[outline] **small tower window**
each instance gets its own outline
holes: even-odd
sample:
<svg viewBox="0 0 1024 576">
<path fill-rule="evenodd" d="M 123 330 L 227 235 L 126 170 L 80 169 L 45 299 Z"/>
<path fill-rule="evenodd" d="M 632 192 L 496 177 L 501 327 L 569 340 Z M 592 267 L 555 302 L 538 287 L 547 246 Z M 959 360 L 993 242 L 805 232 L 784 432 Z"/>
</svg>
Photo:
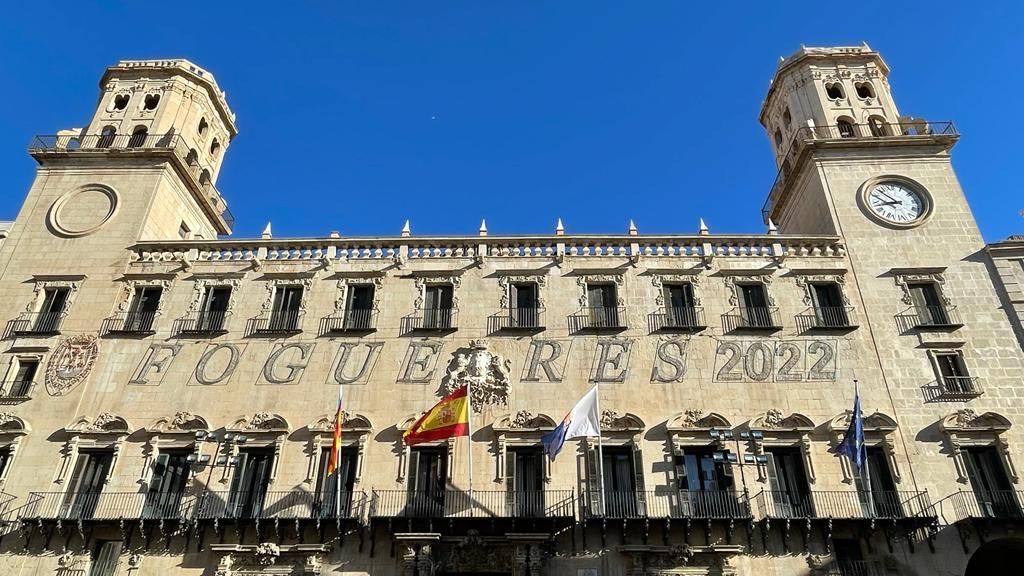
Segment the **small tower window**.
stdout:
<svg viewBox="0 0 1024 576">
<path fill-rule="evenodd" d="M 201 173 L 199 180 L 199 184 L 205 187 L 211 185 L 211 176 L 209 170 L 204 169 Z"/>
<path fill-rule="evenodd" d="M 875 93 L 872 84 L 869 82 L 862 82 L 860 83 L 856 83 L 855 86 L 858 97 L 862 99 L 875 98 Z"/>
<path fill-rule="evenodd" d="M 124 110 L 127 106 L 129 102 L 130 96 L 127 94 L 120 94 L 114 96 L 113 103 L 113 110 Z"/>
<path fill-rule="evenodd" d="M 837 127 L 840 138 L 852 138 L 856 136 L 854 125 L 849 119 L 843 118 L 837 119 Z"/>
<path fill-rule="evenodd" d="M 186 162 L 188 166 L 193 167 L 198 165 L 198 153 L 195 149 L 191 149 L 186 156 Z"/>
<path fill-rule="evenodd" d="M 868 119 L 869 126 L 872 136 L 877 137 L 891 136 L 888 124 L 882 116 L 873 116 Z"/>
<path fill-rule="evenodd" d="M 128 143 L 128 147 L 133 148 L 144 147 L 148 133 L 148 129 L 144 126 L 138 126 L 133 131 Z"/>
<path fill-rule="evenodd" d="M 834 82 L 836 83 L 829 83 L 825 85 L 826 94 L 829 99 L 834 100 L 842 99 L 845 97 L 843 89 L 840 83 Z"/>
<path fill-rule="evenodd" d="M 116 135 L 116 129 L 112 126 L 105 126 L 102 130 L 97 142 L 97 147 L 102 148 L 110 147 L 113 143 Z"/>
<path fill-rule="evenodd" d="M 144 99 L 143 109 L 147 111 L 151 111 L 156 109 L 159 103 L 160 99 L 160 94 L 147 94 Z"/>
<path fill-rule="evenodd" d="M 782 145 L 783 139 L 782 133 L 780 129 L 776 128 L 774 135 L 774 139 L 777 149 Z"/>
<path fill-rule="evenodd" d="M 210 153 L 213 157 L 217 156 L 220 150 L 221 146 L 218 140 L 215 138 L 212 143 L 210 149 Z"/>
<path fill-rule="evenodd" d="M 200 121 L 198 127 L 198 134 L 204 137 L 208 129 L 208 124 L 204 116 Z"/>
<path fill-rule="evenodd" d="M 786 127 L 791 127 L 792 123 L 792 117 L 788 107 L 784 109 L 782 117 L 783 117 L 783 121 Z"/>
</svg>

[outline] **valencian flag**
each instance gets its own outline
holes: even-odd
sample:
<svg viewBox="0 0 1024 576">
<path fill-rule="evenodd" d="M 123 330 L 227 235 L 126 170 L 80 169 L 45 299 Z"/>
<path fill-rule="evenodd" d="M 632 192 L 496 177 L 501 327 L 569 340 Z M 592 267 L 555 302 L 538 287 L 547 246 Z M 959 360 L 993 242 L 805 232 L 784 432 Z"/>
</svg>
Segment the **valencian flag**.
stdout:
<svg viewBox="0 0 1024 576">
<path fill-rule="evenodd" d="M 545 451 L 552 462 L 561 450 L 566 440 L 570 440 L 583 437 L 600 437 L 600 427 L 598 413 L 598 390 L 596 386 L 581 398 L 558 426 L 553 430 L 542 436 L 541 441 Z"/>
<path fill-rule="evenodd" d="M 343 387 L 339 384 L 339 391 L 337 408 L 334 420 L 332 445 L 328 460 L 327 469 L 327 475 L 333 474 L 337 468 L 340 456 L 341 444 L 341 432 L 343 416 L 343 394 L 342 396 Z"/>
<path fill-rule="evenodd" d="M 460 436 L 469 435 L 469 402 L 467 396 L 467 386 L 462 386 L 444 397 L 434 406 L 420 417 L 404 434 L 403 438 L 406 445 L 412 445 Z"/>
</svg>

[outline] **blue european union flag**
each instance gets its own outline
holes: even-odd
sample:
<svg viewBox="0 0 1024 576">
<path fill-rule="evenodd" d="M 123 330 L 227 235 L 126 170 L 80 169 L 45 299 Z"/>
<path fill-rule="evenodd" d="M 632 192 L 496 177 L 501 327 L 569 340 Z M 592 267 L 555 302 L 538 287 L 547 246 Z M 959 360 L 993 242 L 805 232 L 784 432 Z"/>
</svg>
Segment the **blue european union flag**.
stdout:
<svg viewBox="0 0 1024 576">
<path fill-rule="evenodd" d="M 866 461 L 866 448 L 864 442 L 864 435 L 863 420 L 859 395 L 859 389 L 855 396 L 852 419 L 843 439 L 836 448 L 835 452 L 848 457 L 858 472 L 864 465 Z"/>
</svg>

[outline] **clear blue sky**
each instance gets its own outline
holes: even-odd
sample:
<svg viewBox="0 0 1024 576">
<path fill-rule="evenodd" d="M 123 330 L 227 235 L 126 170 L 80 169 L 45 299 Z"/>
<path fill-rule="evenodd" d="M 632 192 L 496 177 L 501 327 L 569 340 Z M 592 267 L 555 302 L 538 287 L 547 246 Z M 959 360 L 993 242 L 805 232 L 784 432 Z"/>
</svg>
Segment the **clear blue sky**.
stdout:
<svg viewBox="0 0 1024 576">
<path fill-rule="evenodd" d="M 254 236 L 272 219 L 276 236 L 396 234 L 407 217 L 415 234 L 473 234 L 484 217 L 492 233 L 549 233 L 560 216 L 569 232 L 622 233 L 632 217 L 643 233 L 693 232 L 702 216 L 714 232 L 762 232 L 759 210 L 777 171 L 756 116 L 778 58 L 806 45 L 868 44 L 881 51 L 893 70 L 891 81 L 900 113 L 955 121 L 964 138 L 954 151 L 954 163 L 987 241 L 1024 231 L 1024 198 L 1018 181 L 1021 120 L 1011 114 L 1024 93 L 1020 64 L 1024 49 L 1024 10 L 1016 3 L 942 2 L 900 3 L 772 2 L 296 2 L 17 2 L 5 6 L 0 29 L 0 177 L 0 218 L 13 218 L 32 179 L 35 164 L 24 150 L 32 135 L 84 124 L 91 116 L 103 67 L 123 58 L 187 57 L 215 74 L 237 115 L 240 132 L 230 149 L 218 184 L 239 220 L 235 235 Z"/>
</svg>

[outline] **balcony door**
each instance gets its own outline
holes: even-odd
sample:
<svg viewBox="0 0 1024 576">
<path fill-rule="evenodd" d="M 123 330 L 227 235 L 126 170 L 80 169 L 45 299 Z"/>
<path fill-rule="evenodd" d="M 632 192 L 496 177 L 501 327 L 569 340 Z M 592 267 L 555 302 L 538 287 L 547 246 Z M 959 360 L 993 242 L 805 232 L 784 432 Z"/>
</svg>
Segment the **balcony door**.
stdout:
<svg viewBox="0 0 1024 576">
<path fill-rule="evenodd" d="M 535 518 L 544 516 L 545 510 L 543 472 L 543 452 L 538 448 L 532 447 L 510 448 L 506 455 L 506 497 L 508 505 L 508 514 L 513 517 L 528 517 Z"/>
<path fill-rule="evenodd" d="M 667 318 L 669 327 L 692 327 L 697 325 L 695 306 L 695 301 L 691 283 L 683 283 L 671 285 L 665 287 L 666 302 L 668 303 Z"/>
<path fill-rule="evenodd" d="M 423 327 L 429 329 L 447 329 L 452 327 L 453 289 L 452 285 L 429 285 L 424 288 L 423 323 Z"/>
<path fill-rule="evenodd" d="M 772 327 L 772 320 L 768 308 L 768 303 L 766 290 L 763 284 L 752 284 L 738 285 L 740 307 L 741 325 L 745 327 Z"/>
<path fill-rule="evenodd" d="M 356 478 L 358 453 L 354 447 L 344 447 L 340 450 L 337 468 L 331 475 L 326 474 L 331 451 L 330 447 L 324 447 L 321 451 L 319 469 L 321 473 L 314 498 L 314 508 L 311 512 L 313 516 L 318 518 L 351 517 L 352 496 Z"/>
<path fill-rule="evenodd" d="M 513 284 L 509 286 L 512 308 L 509 312 L 512 327 L 525 328 L 539 327 L 539 311 L 538 288 L 536 283 L 529 282 Z"/>
<path fill-rule="evenodd" d="M 91 519 L 97 507 L 99 498 L 113 461 L 113 452 L 108 450 L 81 452 L 78 456 L 75 469 L 68 485 L 69 489 L 65 497 L 62 517 L 74 519 Z"/>
<path fill-rule="evenodd" d="M 407 514 L 412 516 L 429 517 L 441 517 L 445 511 L 445 498 L 447 482 L 447 449 L 440 447 L 413 448 L 410 453 L 408 484 Z"/>
<path fill-rule="evenodd" d="M 867 447 L 867 475 L 870 479 L 870 499 L 867 485 L 865 481 L 865 469 L 855 470 L 854 474 L 856 486 L 861 507 L 865 515 L 886 518 L 894 518 L 903 516 L 902 506 L 900 500 L 895 493 L 896 487 L 884 451 L 878 447 Z"/>
<path fill-rule="evenodd" d="M 276 289 L 269 326 L 271 331 L 291 331 L 297 328 L 303 293 L 303 288 L 299 286 L 280 286 Z"/>
<path fill-rule="evenodd" d="M 963 450 L 963 459 L 971 487 L 979 506 L 982 516 L 1000 518 L 1019 517 L 1021 513 L 1019 504 L 1016 499 L 1016 494 L 1006 472 L 1005 468 L 995 447 L 974 447 Z"/>
<path fill-rule="evenodd" d="M 839 286 L 834 283 L 817 283 L 811 285 L 817 327 L 844 327 L 848 325 L 846 310 Z"/>
<path fill-rule="evenodd" d="M 765 450 L 767 474 L 771 491 L 770 499 L 773 515 L 780 517 L 800 517 L 813 515 L 808 490 L 808 486 L 801 453 L 799 448 L 771 448 Z"/>
<path fill-rule="evenodd" d="M 348 288 L 346 308 L 347 314 L 345 321 L 345 328 L 355 330 L 363 330 L 372 328 L 371 320 L 374 298 L 374 287 L 371 283 L 364 285 L 353 285 Z"/>
<path fill-rule="evenodd" d="M 733 480 L 730 468 L 723 460 L 715 461 L 713 449 L 708 448 L 687 448 L 677 465 L 682 513 L 687 516 L 708 517 L 734 512 L 738 502 L 729 490 L 733 487 Z"/>
<path fill-rule="evenodd" d="M 949 324 L 944 304 L 935 285 L 931 283 L 918 283 L 916 284 L 908 284 L 908 289 L 920 323 L 924 326 Z"/>
<path fill-rule="evenodd" d="M 222 330 L 225 324 L 225 318 L 231 295 L 231 288 L 226 286 L 221 286 L 217 287 L 207 287 L 201 310 L 201 314 L 198 320 L 196 328 L 201 331 L 218 331 Z"/>
<path fill-rule="evenodd" d="M 240 518 L 256 518 L 262 515 L 273 462 L 273 451 L 269 449 L 244 450 L 238 454 L 231 486 L 228 512 L 231 517 Z"/>
<path fill-rule="evenodd" d="M 151 286 L 136 287 L 133 300 L 125 320 L 124 331 L 133 332 L 147 332 L 151 330 L 162 294 L 162 288 Z"/>
<path fill-rule="evenodd" d="M 603 451 L 604 485 L 604 515 L 611 517 L 619 517 L 626 518 L 641 515 L 644 511 L 644 502 L 642 469 L 638 461 L 638 452 L 631 446 L 605 447 Z"/>
<path fill-rule="evenodd" d="M 587 287 L 590 327 L 598 328 L 619 327 L 617 299 L 615 286 L 611 284 L 588 284 Z"/>
<path fill-rule="evenodd" d="M 44 299 L 32 331 L 44 333 L 55 332 L 58 328 L 66 306 L 69 293 L 69 289 L 65 288 L 46 288 L 44 295 Z"/>
<path fill-rule="evenodd" d="M 162 451 L 157 456 L 152 466 L 152 474 L 148 491 L 146 497 L 143 518 L 178 518 L 182 516 L 181 502 L 190 471 L 186 451 Z"/>
</svg>

